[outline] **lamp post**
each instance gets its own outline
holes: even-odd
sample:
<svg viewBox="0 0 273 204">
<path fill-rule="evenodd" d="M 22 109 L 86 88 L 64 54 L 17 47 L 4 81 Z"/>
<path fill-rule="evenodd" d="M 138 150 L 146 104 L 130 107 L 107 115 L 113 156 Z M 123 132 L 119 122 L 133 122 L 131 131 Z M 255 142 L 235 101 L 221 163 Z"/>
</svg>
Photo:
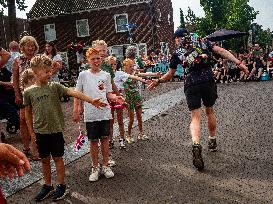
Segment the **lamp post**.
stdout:
<svg viewBox="0 0 273 204">
<path fill-rule="evenodd" d="M 132 44 L 133 44 L 133 36 L 132 29 L 136 27 L 136 24 L 132 23 L 134 22 L 130 22 L 124 25 L 125 26 L 126 26 L 128 30 L 128 35 L 129 43 Z"/>
</svg>

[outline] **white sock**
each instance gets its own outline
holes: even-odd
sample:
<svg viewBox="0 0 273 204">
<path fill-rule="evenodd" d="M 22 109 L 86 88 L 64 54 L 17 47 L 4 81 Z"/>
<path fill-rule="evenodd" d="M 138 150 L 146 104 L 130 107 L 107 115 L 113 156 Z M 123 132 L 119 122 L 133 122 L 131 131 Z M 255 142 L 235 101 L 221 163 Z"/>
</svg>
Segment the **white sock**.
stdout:
<svg viewBox="0 0 273 204">
<path fill-rule="evenodd" d="M 209 136 L 209 139 L 216 139 L 216 136 Z"/>
</svg>

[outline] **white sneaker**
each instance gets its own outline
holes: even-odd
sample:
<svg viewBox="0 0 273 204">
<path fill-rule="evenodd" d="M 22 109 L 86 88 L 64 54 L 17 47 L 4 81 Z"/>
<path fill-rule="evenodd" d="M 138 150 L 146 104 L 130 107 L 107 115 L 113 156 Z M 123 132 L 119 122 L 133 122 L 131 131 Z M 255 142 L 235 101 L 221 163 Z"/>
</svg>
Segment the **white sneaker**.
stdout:
<svg viewBox="0 0 273 204">
<path fill-rule="evenodd" d="M 126 149 L 125 140 L 126 139 L 120 139 L 119 141 L 120 147 L 120 149 Z"/>
<path fill-rule="evenodd" d="M 112 167 L 116 166 L 116 163 L 110 156 L 109 159 L 108 163 L 110 167 Z"/>
<path fill-rule="evenodd" d="M 92 172 L 90 176 L 89 177 L 89 181 L 92 182 L 98 181 L 99 176 L 100 172 L 100 171 L 99 167 L 95 168 L 93 166 L 92 171 Z"/>
<path fill-rule="evenodd" d="M 138 137 L 139 140 L 145 140 L 143 141 L 148 140 L 149 140 L 149 137 L 147 135 L 143 134 L 139 134 Z"/>
<path fill-rule="evenodd" d="M 101 173 L 107 178 L 111 178 L 114 177 L 114 174 L 110 167 L 106 166 L 103 166 L 102 169 Z"/>
</svg>

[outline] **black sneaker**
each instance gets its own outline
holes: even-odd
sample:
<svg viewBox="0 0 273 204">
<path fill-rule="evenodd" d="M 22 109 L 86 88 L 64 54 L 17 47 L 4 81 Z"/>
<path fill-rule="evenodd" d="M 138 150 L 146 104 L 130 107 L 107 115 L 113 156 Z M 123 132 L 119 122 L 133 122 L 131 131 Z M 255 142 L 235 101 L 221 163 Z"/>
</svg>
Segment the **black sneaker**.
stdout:
<svg viewBox="0 0 273 204">
<path fill-rule="evenodd" d="M 110 140 L 109 143 L 109 149 L 113 149 L 114 147 L 114 140 Z"/>
<path fill-rule="evenodd" d="M 45 185 L 43 185 L 41 190 L 35 198 L 36 203 L 37 202 L 41 201 L 45 199 L 54 193 L 54 187 L 52 186 L 48 186 L 44 184 Z"/>
<path fill-rule="evenodd" d="M 193 155 L 193 165 L 199 170 L 203 170 L 204 168 L 204 163 L 202 157 L 202 146 L 199 144 L 193 144 L 192 148 L 194 149 L 192 149 Z"/>
<path fill-rule="evenodd" d="M 212 152 L 218 151 L 217 150 L 217 146 L 216 139 L 209 139 L 208 145 L 208 149 Z"/>
<path fill-rule="evenodd" d="M 66 185 L 62 184 L 59 184 L 56 186 L 56 190 L 53 195 L 53 201 L 57 201 L 63 199 L 66 195 L 68 192 L 66 188 Z"/>
</svg>

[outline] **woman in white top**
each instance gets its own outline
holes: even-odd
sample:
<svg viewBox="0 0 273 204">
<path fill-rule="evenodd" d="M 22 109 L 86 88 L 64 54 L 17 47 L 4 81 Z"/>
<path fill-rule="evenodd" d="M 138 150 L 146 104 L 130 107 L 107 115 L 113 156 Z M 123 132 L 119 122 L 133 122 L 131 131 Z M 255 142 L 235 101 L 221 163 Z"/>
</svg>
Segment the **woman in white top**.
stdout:
<svg viewBox="0 0 273 204">
<path fill-rule="evenodd" d="M 54 65 L 53 69 L 52 78 L 51 76 L 51 81 L 57 81 L 58 83 L 59 79 L 58 77 L 59 71 L 62 67 L 62 59 L 60 55 L 58 53 L 57 55 L 57 50 L 55 45 L 54 42 L 47 42 L 45 46 L 45 53 L 43 53 L 55 62 L 53 65 Z"/>
</svg>

